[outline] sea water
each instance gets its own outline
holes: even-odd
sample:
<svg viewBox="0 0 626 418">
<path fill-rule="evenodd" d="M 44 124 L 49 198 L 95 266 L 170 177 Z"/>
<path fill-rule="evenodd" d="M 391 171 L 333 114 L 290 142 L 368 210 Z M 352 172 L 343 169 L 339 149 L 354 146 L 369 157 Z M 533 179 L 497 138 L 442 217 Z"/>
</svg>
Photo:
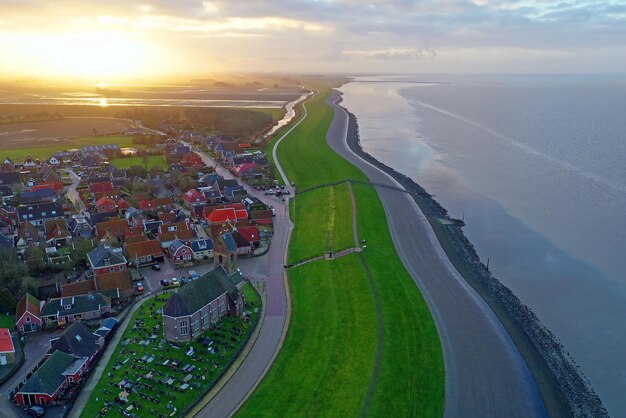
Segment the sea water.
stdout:
<svg viewBox="0 0 626 418">
<path fill-rule="evenodd" d="M 623 356 L 626 345 L 626 78 L 585 76 L 429 76 L 360 77 L 342 87 L 344 104 L 358 118 L 361 142 L 365 150 L 384 163 L 409 176 L 429 191 L 455 217 L 466 220 L 465 232 L 493 273 L 531 308 L 562 342 L 600 396 L 612 416 L 626 415 L 626 363 Z"/>
</svg>

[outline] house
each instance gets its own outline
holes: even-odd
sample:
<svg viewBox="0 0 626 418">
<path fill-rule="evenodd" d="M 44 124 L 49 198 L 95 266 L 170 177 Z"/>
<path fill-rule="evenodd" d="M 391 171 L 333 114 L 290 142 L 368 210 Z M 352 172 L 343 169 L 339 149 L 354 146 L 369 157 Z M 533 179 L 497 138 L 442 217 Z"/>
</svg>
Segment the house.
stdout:
<svg viewBox="0 0 626 418">
<path fill-rule="evenodd" d="M 193 254 L 193 260 L 206 260 L 213 257 L 213 240 L 209 238 L 205 239 L 198 239 L 190 242 L 190 246 L 192 250 Z"/>
<path fill-rule="evenodd" d="M 250 162 L 251 163 L 246 163 L 236 166 L 234 170 L 235 175 L 241 178 L 246 178 L 254 175 L 259 173 L 260 171 L 256 163 Z"/>
<path fill-rule="evenodd" d="M 100 244 L 100 245 L 88 253 L 87 256 L 91 270 L 96 278 L 101 274 L 111 273 L 123 271 L 126 271 L 127 261 L 120 249 L 114 248 L 104 244 Z"/>
<path fill-rule="evenodd" d="M 11 236 L 5 235 L 4 233 L 0 232 L 0 249 L 6 250 L 7 251 L 12 252 L 15 247 L 15 241 L 13 237 Z"/>
<path fill-rule="evenodd" d="M 11 364 L 15 362 L 15 346 L 13 342 L 13 338 L 8 328 L 0 328 L 0 366 Z"/>
<path fill-rule="evenodd" d="M 125 218 L 128 224 L 132 227 L 142 224 L 144 217 L 144 215 L 138 210 L 132 207 L 128 209 L 127 209 L 125 213 Z"/>
<path fill-rule="evenodd" d="M 43 203 L 19 206 L 17 209 L 18 221 L 19 223 L 29 222 L 38 228 L 43 226 L 44 222 L 49 219 L 61 219 L 64 215 L 64 210 L 62 205 L 58 202 L 51 203 Z"/>
<path fill-rule="evenodd" d="M 90 331 L 83 321 L 75 321 L 58 337 L 50 340 L 50 347 L 45 356 L 49 358 L 55 351 L 61 351 L 74 357 L 87 359 L 86 368 L 90 367 L 96 355 L 103 346 L 103 339 Z"/>
<path fill-rule="evenodd" d="M 127 201 L 122 198 L 122 199 L 119 200 L 117 204 L 117 209 L 120 214 L 122 214 L 126 212 L 131 206 Z"/>
<path fill-rule="evenodd" d="M 234 229 L 231 233 L 237 247 L 237 255 L 244 255 L 251 254 L 253 248 L 251 243 L 247 240 L 239 233 L 238 229 Z"/>
<path fill-rule="evenodd" d="M 95 286 L 98 291 L 99 292 L 113 299 L 118 299 L 121 297 L 127 297 L 132 295 L 133 290 L 131 273 L 127 270 L 100 274 L 95 277 Z"/>
<path fill-rule="evenodd" d="M 93 232 L 93 226 L 88 218 L 81 214 L 74 214 L 66 220 L 70 233 L 75 237 L 90 238 Z"/>
<path fill-rule="evenodd" d="M 163 223 L 163 221 L 159 220 L 148 220 L 144 219 L 143 224 L 143 232 L 146 233 L 158 234 L 159 229 L 160 227 Z"/>
<path fill-rule="evenodd" d="M 113 219 L 117 219 L 117 215 L 118 215 L 117 211 L 111 211 L 109 212 L 104 212 L 100 213 L 96 212 L 91 212 L 90 216 L 90 220 L 92 224 L 96 224 L 108 221 Z"/>
<path fill-rule="evenodd" d="M 57 199 L 57 195 L 52 189 L 48 188 L 41 189 L 37 189 L 34 187 L 30 189 L 32 190 L 24 191 L 19 195 L 18 204 L 28 204 L 46 202 L 53 202 Z"/>
<path fill-rule="evenodd" d="M 93 279 L 91 280 L 84 280 L 72 282 L 71 283 L 61 284 L 61 291 L 60 289 L 61 296 L 65 298 L 68 297 L 91 293 L 96 291 L 96 283 Z"/>
<path fill-rule="evenodd" d="M 190 168 L 199 168 L 204 167 L 204 164 L 202 158 L 197 154 L 193 152 L 192 152 L 185 154 L 182 158 L 180 162 L 183 166 Z"/>
<path fill-rule="evenodd" d="M 72 240 L 72 235 L 69 230 L 66 222 L 64 218 L 54 220 L 47 220 L 44 225 L 44 234 L 47 247 L 58 247 L 69 244 Z"/>
<path fill-rule="evenodd" d="M 102 320 L 101 323 L 100 327 L 93 333 L 106 339 L 110 334 L 113 329 L 118 326 L 118 321 L 116 318 L 110 317 Z"/>
<path fill-rule="evenodd" d="M 79 320 L 87 320 L 99 318 L 106 314 L 110 313 L 110 299 L 102 294 L 97 292 L 81 295 L 64 298 L 52 298 L 45 304 L 41 312 L 42 317 L 46 325 L 53 324 L 60 326 Z"/>
<path fill-rule="evenodd" d="M 196 205 L 201 205 L 207 203 L 207 198 L 201 193 L 195 189 L 191 189 L 182 195 L 183 202 L 189 209 Z"/>
<path fill-rule="evenodd" d="M 110 180 L 105 180 L 107 181 L 100 181 L 92 183 L 89 184 L 89 191 L 94 194 L 99 193 L 106 192 L 110 192 L 114 190 L 113 185 Z"/>
<path fill-rule="evenodd" d="M 15 396 L 14 402 L 21 406 L 34 405 L 47 406 L 52 405 L 69 385 L 66 375 L 66 370 L 71 370 L 76 358 L 61 351 L 56 351 L 41 365 L 18 391 Z"/>
<path fill-rule="evenodd" d="M 236 229 L 239 234 L 247 241 L 253 245 L 253 247 L 257 247 L 260 241 L 260 232 L 256 226 L 241 226 Z"/>
<path fill-rule="evenodd" d="M 254 223 L 262 225 L 273 225 L 273 212 L 270 208 L 270 210 L 255 210 L 251 211 L 251 218 Z"/>
<path fill-rule="evenodd" d="M 164 224 L 159 227 L 158 236 L 158 240 L 160 241 L 163 248 L 168 248 L 171 242 L 176 239 L 187 240 L 193 239 L 195 236 L 195 232 L 190 229 L 190 225 L 186 222 L 179 222 L 175 223 L 169 224 Z"/>
<path fill-rule="evenodd" d="M 0 173 L 0 184 L 13 185 L 22 183 L 21 182 L 21 177 L 19 172 L 14 172 L 10 171 L 12 172 L 4 172 Z"/>
<path fill-rule="evenodd" d="M 116 218 L 111 220 L 103 222 L 100 222 L 95 225 L 96 231 L 96 236 L 99 241 L 106 239 L 120 242 L 124 241 L 126 232 L 129 226 L 129 224 L 123 219 L 118 219 Z"/>
<path fill-rule="evenodd" d="M 104 154 L 110 156 L 117 156 L 121 155 L 121 149 L 119 145 L 115 144 L 104 144 L 100 145 L 83 146 L 80 150 L 83 156 L 87 155 Z"/>
<path fill-rule="evenodd" d="M 26 333 L 36 331 L 42 327 L 42 319 L 40 305 L 40 301 L 29 293 L 26 293 L 18 303 L 16 309 L 16 328 L 20 331 Z"/>
<path fill-rule="evenodd" d="M 168 253 L 171 260 L 174 264 L 180 264 L 192 261 L 193 257 L 193 252 L 190 246 L 186 242 L 179 239 L 175 239 L 175 240 L 171 242 L 168 249 Z"/>
<path fill-rule="evenodd" d="M 236 210 L 232 208 L 221 208 L 219 209 L 214 209 L 210 212 L 205 211 L 205 218 L 209 224 L 209 225 L 214 224 L 224 224 L 229 221 L 233 222 L 237 222 L 237 217 Z"/>
<path fill-rule="evenodd" d="M 18 230 L 18 238 L 16 246 L 19 254 L 24 253 L 27 248 L 37 246 L 39 245 L 39 232 L 35 226 L 28 222 L 22 224 Z"/>
<path fill-rule="evenodd" d="M 192 282 L 182 287 L 168 300 L 163 309 L 163 327 L 165 338 L 171 342 L 186 341 L 191 341 L 199 337 L 203 332 L 216 324 L 220 319 L 226 315 L 238 316 L 242 314 L 244 306 L 244 297 L 239 288 L 243 283 L 243 276 L 238 272 L 229 275 L 221 266 Z"/>
<path fill-rule="evenodd" d="M 52 179 L 52 174 L 46 175 L 47 180 L 44 182 L 34 186 L 29 190 L 33 191 L 47 189 L 51 189 L 55 194 L 59 195 L 63 195 L 63 185 L 60 180 Z M 51 171 L 50 173 L 55 173 Z"/>
<path fill-rule="evenodd" d="M 52 155 L 48 161 L 48 162 L 50 165 L 54 165 L 56 166 L 61 165 L 62 161 L 54 155 L 53 156 Z"/>
<path fill-rule="evenodd" d="M 141 265 L 150 264 L 156 261 L 162 261 L 164 257 L 163 249 L 160 242 L 156 240 L 146 240 L 126 245 L 126 254 L 131 265 Z"/>
<path fill-rule="evenodd" d="M 80 159 L 80 168 L 84 170 L 88 170 L 100 168 L 98 162 L 94 156 L 90 155 L 87 156 L 85 156 Z"/>
<path fill-rule="evenodd" d="M 101 197 L 96 203 L 96 208 L 99 213 L 116 210 L 116 202 L 112 199 L 108 197 Z M 96 183 L 99 184 L 101 183 Z"/>
<path fill-rule="evenodd" d="M 37 162 L 30 156 L 27 156 L 22 165 L 25 168 L 32 168 L 37 166 Z"/>
<path fill-rule="evenodd" d="M 0 198 L 1 198 L 3 202 L 9 201 L 15 197 L 15 194 L 12 187 L 9 185 L 2 184 L 4 185 L 0 185 Z"/>
<path fill-rule="evenodd" d="M 139 209 L 142 211 L 152 211 L 157 209 L 157 207 L 156 203 L 152 200 L 143 200 L 139 202 Z"/>
</svg>

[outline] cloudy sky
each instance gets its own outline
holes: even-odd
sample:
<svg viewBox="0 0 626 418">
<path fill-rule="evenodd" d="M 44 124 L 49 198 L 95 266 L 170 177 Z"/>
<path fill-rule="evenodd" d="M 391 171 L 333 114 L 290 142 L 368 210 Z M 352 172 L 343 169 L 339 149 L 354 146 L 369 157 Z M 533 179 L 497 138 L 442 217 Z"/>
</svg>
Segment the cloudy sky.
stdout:
<svg viewBox="0 0 626 418">
<path fill-rule="evenodd" d="M 626 1 L 510 0 L 264 0 L 255 1 L 223 0 L 206 1 L 184 0 L 159 0 L 135 2 L 130 0 L 86 1 L 58 0 L 0 0 L 0 75 L 127 77 L 176 74 L 185 75 L 230 71 L 329 72 L 375 72 L 414 73 L 419 72 L 502 73 L 552 72 L 563 73 L 626 73 Z"/>
</svg>

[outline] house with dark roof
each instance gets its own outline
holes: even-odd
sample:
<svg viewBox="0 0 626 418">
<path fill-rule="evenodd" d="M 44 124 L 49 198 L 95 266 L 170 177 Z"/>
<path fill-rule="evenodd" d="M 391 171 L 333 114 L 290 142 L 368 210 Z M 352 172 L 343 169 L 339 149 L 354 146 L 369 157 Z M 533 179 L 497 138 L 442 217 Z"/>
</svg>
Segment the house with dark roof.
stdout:
<svg viewBox="0 0 626 418">
<path fill-rule="evenodd" d="M 90 238 L 93 233 L 93 227 L 90 220 L 85 216 L 81 214 L 74 214 L 66 220 L 70 233 L 75 237 Z"/>
<path fill-rule="evenodd" d="M 63 298 L 52 298 L 45 304 L 41 312 L 42 317 L 46 325 L 53 324 L 60 326 L 79 320 L 86 320 L 99 318 L 109 313 L 111 307 L 109 298 L 98 292 L 74 296 Z"/>
<path fill-rule="evenodd" d="M 49 188 L 37 189 L 32 188 L 32 190 L 24 191 L 20 194 L 18 199 L 18 203 L 24 205 L 36 203 L 49 202 L 54 202 L 57 198 L 57 194 L 53 190 Z"/>
<path fill-rule="evenodd" d="M 90 268 L 96 277 L 101 274 L 113 273 L 115 272 L 126 271 L 127 267 L 127 261 L 120 248 L 115 248 L 103 243 L 88 253 L 87 256 L 89 262 Z"/>
<path fill-rule="evenodd" d="M 236 250 L 237 255 L 244 255 L 251 254 L 252 250 L 252 244 L 240 233 L 238 229 L 234 229 L 231 234 L 235 242 L 237 247 L 237 252 Z"/>
<path fill-rule="evenodd" d="M 229 275 L 222 267 L 218 267 L 203 276 L 179 289 L 168 301 L 163 309 L 163 327 L 165 338 L 170 341 L 176 342 L 181 341 L 191 341 L 201 336 L 203 332 L 218 323 L 220 319 L 226 315 L 240 316 L 243 312 L 244 304 L 243 294 L 240 290 L 243 285 L 243 277 L 239 271 Z"/>
<path fill-rule="evenodd" d="M 21 177 L 19 172 L 1 172 L 0 175 L 0 184 L 13 185 L 21 183 Z"/>
<path fill-rule="evenodd" d="M 193 260 L 201 261 L 206 260 L 213 257 L 213 240 L 210 238 L 201 238 L 190 242 L 190 247 L 193 253 Z"/>
<path fill-rule="evenodd" d="M 76 360 L 74 356 L 65 353 L 61 351 L 57 351 L 41 365 L 18 391 L 15 396 L 15 402 L 19 405 L 34 405 L 49 406 L 58 398 L 69 385 L 66 371 L 71 371 Z"/>
<path fill-rule="evenodd" d="M 64 217 L 64 209 L 60 202 L 48 202 L 42 203 L 19 206 L 17 209 L 18 223 L 30 222 L 33 225 L 39 228 L 43 227 L 44 222 L 49 219 L 60 219 Z"/>
<path fill-rule="evenodd" d="M 50 347 L 47 352 L 45 357 L 48 358 L 56 351 L 60 351 L 78 358 L 84 358 L 88 360 L 87 368 L 89 366 L 96 355 L 103 347 L 103 339 L 99 336 L 95 334 L 87 327 L 83 321 L 76 321 L 66 328 L 64 332 L 59 336 L 50 340 Z"/>
<path fill-rule="evenodd" d="M 26 293 L 18 303 L 16 309 L 16 328 L 20 331 L 26 333 L 36 331 L 41 328 L 43 324 L 40 306 L 40 301 L 35 297 L 28 293 Z"/>
</svg>

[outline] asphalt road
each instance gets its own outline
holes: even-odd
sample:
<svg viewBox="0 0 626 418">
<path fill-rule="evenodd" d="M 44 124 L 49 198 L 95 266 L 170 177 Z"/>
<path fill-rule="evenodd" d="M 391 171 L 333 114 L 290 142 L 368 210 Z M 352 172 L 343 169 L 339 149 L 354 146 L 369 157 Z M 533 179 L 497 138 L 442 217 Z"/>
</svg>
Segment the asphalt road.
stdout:
<svg viewBox="0 0 626 418">
<path fill-rule="evenodd" d="M 475 417 L 479 418 L 496 417 L 545 417 L 546 413 L 534 379 L 516 347 L 501 323 L 488 306 L 465 281 L 446 256 L 426 219 L 409 194 L 378 187 L 378 193 L 384 206 L 392 237 L 398 253 L 406 268 L 425 297 L 434 318 L 441 340 L 444 358 L 446 386 L 445 417 Z M 328 144 L 338 153 L 361 169 L 368 177 L 370 181 L 399 186 L 390 176 L 360 158 L 349 149 L 346 143 L 348 116 L 344 110 L 335 104 L 339 92 L 334 91 L 329 100 L 335 111 L 335 116 L 327 135 Z"/>
<path fill-rule="evenodd" d="M 274 221 L 274 233 L 268 253 L 260 257 L 239 259 L 239 267 L 252 282 L 259 281 L 265 282 L 265 313 L 261 323 L 258 336 L 247 356 L 225 385 L 196 416 L 201 417 L 227 417 L 233 414 L 254 389 L 271 364 L 280 347 L 287 319 L 287 291 L 284 279 L 284 259 L 288 243 L 289 232 L 293 226 L 288 216 L 286 203 L 273 196 L 268 196 L 245 184 L 249 194 L 274 207 L 276 214 Z M 233 178 L 232 174 L 218 165 L 204 152 L 196 150 L 206 165 L 216 166 L 216 172 L 226 178 Z"/>
</svg>

